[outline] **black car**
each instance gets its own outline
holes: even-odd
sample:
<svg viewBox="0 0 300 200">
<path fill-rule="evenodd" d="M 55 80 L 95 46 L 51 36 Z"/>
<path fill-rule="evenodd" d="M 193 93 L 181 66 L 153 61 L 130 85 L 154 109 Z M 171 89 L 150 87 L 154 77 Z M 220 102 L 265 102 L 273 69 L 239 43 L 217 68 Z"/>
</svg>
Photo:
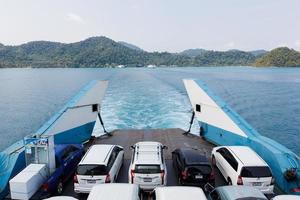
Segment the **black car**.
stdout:
<svg viewBox="0 0 300 200">
<path fill-rule="evenodd" d="M 180 148 L 175 150 L 172 153 L 172 157 L 174 170 L 177 175 L 179 184 L 184 185 L 194 185 L 203 187 L 206 183 L 210 183 L 210 184 L 214 185 L 214 175 L 213 170 L 210 163 L 205 155 L 203 155 L 200 151 L 195 149 Z"/>
</svg>

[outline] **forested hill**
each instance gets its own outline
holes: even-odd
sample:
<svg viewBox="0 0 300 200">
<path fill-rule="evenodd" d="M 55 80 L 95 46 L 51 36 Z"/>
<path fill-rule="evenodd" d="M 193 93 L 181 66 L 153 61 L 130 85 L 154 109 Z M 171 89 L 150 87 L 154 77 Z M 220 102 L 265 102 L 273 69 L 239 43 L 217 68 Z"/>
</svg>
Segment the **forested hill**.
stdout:
<svg viewBox="0 0 300 200">
<path fill-rule="evenodd" d="M 290 67 L 300 67 L 300 52 L 284 47 L 280 47 L 282 48 L 277 48 L 271 51 L 260 58 L 255 61 L 254 66 L 271 66 Z"/>
<path fill-rule="evenodd" d="M 5 46 L 0 44 L 0 67 L 109 67 L 119 65 L 133 66 L 158 65 L 163 65 L 170 66 L 174 65 L 179 66 L 248 66 L 253 64 L 257 58 L 260 58 L 263 54 L 256 55 L 250 52 L 238 51 L 239 50 L 229 51 L 213 51 L 203 50 L 199 55 L 195 54 L 192 56 L 186 55 L 188 54 L 161 52 L 146 52 L 133 45 L 122 42 L 117 42 L 105 37 L 93 37 L 82 41 L 68 44 L 44 41 L 37 41 L 31 42 L 17 46 Z"/>
</svg>

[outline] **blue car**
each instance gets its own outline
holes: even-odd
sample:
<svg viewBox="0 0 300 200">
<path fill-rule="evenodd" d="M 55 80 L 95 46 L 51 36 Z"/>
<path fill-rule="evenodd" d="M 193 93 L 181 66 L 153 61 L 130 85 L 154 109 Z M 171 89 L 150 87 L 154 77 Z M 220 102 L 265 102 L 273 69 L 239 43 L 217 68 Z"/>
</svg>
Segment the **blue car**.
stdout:
<svg viewBox="0 0 300 200">
<path fill-rule="evenodd" d="M 55 171 L 47 180 L 42 186 L 40 191 L 39 194 L 40 197 L 48 197 L 54 194 L 58 195 L 62 194 L 65 182 L 70 178 L 74 176 L 73 175 L 79 162 L 84 154 L 84 149 L 82 145 L 73 144 L 69 144 L 67 145 L 56 145 L 55 148 L 56 169 Z"/>
</svg>

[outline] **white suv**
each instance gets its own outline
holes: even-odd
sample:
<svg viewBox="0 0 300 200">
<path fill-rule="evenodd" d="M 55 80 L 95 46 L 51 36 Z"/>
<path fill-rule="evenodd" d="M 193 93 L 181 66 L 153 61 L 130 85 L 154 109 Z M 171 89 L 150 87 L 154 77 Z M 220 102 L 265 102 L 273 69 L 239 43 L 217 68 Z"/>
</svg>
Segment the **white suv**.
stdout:
<svg viewBox="0 0 300 200">
<path fill-rule="evenodd" d="M 87 152 L 78 165 L 76 172 L 74 176 L 74 191 L 77 193 L 89 193 L 94 185 L 98 184 L 115 182 L 118 174 L 122 165 L 124 157 L 124 151 L 121 146 L 113 145 L 93 145 Z"/>
<path fill-rule="evenodd" d="M 133 152 L 131 162 L 129 169 L 129 183 L 133 183 L 139 185 L 141 189 L 145 191 L 149 190 L 150 191 L 154 189 L 158 186 L 166 185 L 167 179 L 166 180 L 167 175 L 167 171 L 166 166 L 163 155 L 163 150 L 167 147 L 158 142 L 139 142 L 132 146 Z"/>
<path fill-rule="evenodd" d="M 212 164 L 218 168 L 225 179 L 229 185 L 242 185 L 251 186 L 255 187 L 264 193 L 267 194 L 273 193 L 274 185 L 274 178 L 272 177 L 272 173 L 269 167 L 265 161 L 256 153 L 250 148 L 246 146 L 223 146 L 219 147 L 215 147 L 212 152 Z"/>
</svg>

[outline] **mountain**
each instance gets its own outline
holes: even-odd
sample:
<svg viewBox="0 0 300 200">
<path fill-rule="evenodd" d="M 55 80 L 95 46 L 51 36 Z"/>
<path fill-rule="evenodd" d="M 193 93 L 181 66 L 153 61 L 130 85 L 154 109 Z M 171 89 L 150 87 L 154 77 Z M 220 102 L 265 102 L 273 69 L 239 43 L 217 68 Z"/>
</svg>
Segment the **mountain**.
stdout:
<svg viewBox="0 0 300 200">
<path fill-rule="evenodd" d="M 195 49 L 189 49 L 185 50 L 180 53 L 181 55 L 185 55 L 191 57 L 195 57 L 202 54 L 203 53 L 207 51 L 208 50 L 202 49 L 197 48 Z"/>
<path fill-rule="evenodd" d="M 171 65 L 175 64 L 182 65 L 186 65 L 189 63 L 187 57 L 169 53 L 159 53 L 155 52 L 151 53 L 143 51 L 138 51 L 127 47 L 106 37 L 100 36 L 102 37 L 93 37 L 79 42 L 67 44 L 44 41 L 31 42 L 17 46 L 4 46 L 4 48 L 0 49 L 0 67 L 106 67 L 120 65 L 127 65 L 131 66 L 152 64 L 161 65 Z"/>
<path fill-rule="evenodd" d="M 262 56 L 261 58 L 257 59 L 253 65 L 256 66 L 269 66 L 288 67 L 300 67 L 300 52 L 296 51 L 297 50 L 290 49 L 286 47 L 279 47 L 281 48 L 277 48 Z"/>
<path fill-rule="evenodd" d="M 144 51 L 144 50 L 135 45 L 122 41 L 119 41 L 118 43 L 124 46 L 134 50 L 140 51 Z"/>
<path fill-rule="evenodd" d="M 195 63 L 200 66 L 245 66 L 250 65 L 255 61 L 256 57 L 250 53 L 241 51 L 233 50 L 229 51 L 224 51 L 226 52 L 220 51 L 207 51 L 195 57 Z"/>
<path fill-rule="evenodd" d="M 69 44 L 46 41 L 35 41 L 16 46 L 10 46 L 0 45 L 0 68 L 7 67 L 111 67 L 119 65 L 134 66 L 157 65 L 164 65 L 169 66 L 173 65 L 180 66 L 248 66 L 253 64 L 270 66 L 268 61 L 266 65 L 265 59 L 269 60 L 274 57 L 269 58 L 268 56 L 272 51 L 260 58 L 262 55 L 256 53 L 237 50 L 225 51 L 210 51 L 202 49 L 193 49 L 187 50 L 181 53 L 155 52 L 148 52 L 141 50 L 137 50 L 138 47 L 127 46 L 122 42 L 118 42 L 106 37 L 102 36 L 100 37 L 92 37 L 85 40 Z M 293 50 L 288 50 L 289 54 L 285 51 L 280 51 L 276 53 L 276 57 L 283 56 L 282 60 L 286 58 L 285 63 L 278 66 L 284 66 L 297 65 L 298 61 L 297 52 Z"/>
<path fill-rule="evenodd" d="M 249 53 L 253 54 L 255 56 L 261 56 L 267 53 L 268 51 L 261 49 L 262 50 L 257 50 L 249 51 Z"/>
</svg>

